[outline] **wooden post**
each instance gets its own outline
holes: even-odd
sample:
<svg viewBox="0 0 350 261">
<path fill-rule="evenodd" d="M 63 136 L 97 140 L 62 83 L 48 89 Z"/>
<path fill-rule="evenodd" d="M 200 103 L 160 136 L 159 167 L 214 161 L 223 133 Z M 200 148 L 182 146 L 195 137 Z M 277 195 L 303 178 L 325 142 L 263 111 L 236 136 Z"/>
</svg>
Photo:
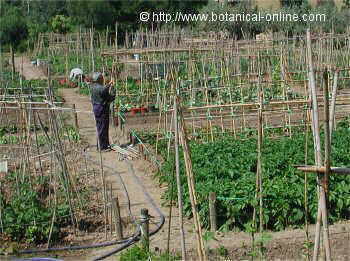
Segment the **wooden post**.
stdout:
<svg viewBox="0 0 350 261">
<path fill-rule="evenodd" d="M 119 202 L 118 197 L 114 197 L 112 200 L 112 206 L 114 210 L 115 227 L 116 231 L 117 238 L 118 240 L 123 239 L 123 232 L 121 219 L 120 210 Z"/>
<path fill-rule="evenodd" d="M 148 209 L 143 209 L 145 208 L 141 209 L 141 240 L 142 248 L 148 252 L 149 250 L 149 220 Z"/>
<path fill-rule="evenodd" d="M 217 230 L 217 223 L 216 206 L 216 193 L 214 192 L 210 192 L 209 195 L 209 204 L 210 220 L 210 224 L 211 232 L 214 232 L 214 234 Z"/>
<path fill-rule="evenodd" d="M 76 109 L 76 105 L 74 104 L 72 105 L 73 113 L 74 121 L 74 125 L 77 130 L 79 129 L 78 120 Z"/>
<path fill-rule="evenodd" d="M 11 73 L 12 79 L 13 80 L 14 80 L 15 66 L 14 52 L 13 49 L 12 45 L 10 45 L 11 61 L 12 75 Z"/>
</svg>

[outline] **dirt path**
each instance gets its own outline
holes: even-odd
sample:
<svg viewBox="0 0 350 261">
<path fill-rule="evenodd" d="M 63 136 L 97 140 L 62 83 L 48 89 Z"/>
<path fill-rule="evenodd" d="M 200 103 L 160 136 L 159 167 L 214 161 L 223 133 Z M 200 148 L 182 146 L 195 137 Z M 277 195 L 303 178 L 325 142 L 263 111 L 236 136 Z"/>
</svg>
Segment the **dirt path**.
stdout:
<svg viewBox="0 0 350 261">
<path fill-rule="evenodd" d="M 120 173 L 127 190 L 131 203 L 131 211 L 133 216 L 139 218 L 141 208 L 148 208 L 150 215 L 154 217 L 151 223 L 158 222 L 160 219 L 158 214 L 145 196 L 143 190 L 147 191 L 156 204 L 160 207 L 164 215 L 168 215 L 168 208 L 161 207 L 161 189 L 152 178 L 153 174 L 151 170 L 152 168 L 149 162 L 142 160 L 135 160 L 131 162 L 135 174 L 139 180 L 142 186 L 136 181 L 134 176 L 130 174 L 129 166 L 123 161 L 118 161 L 118 156 L 116 152 L 102 153 L 103 164 L 114 169 Z M 92 112 L 92 108 L 89 97 L 83 95 L 77 94 L 76 89 L 60 89 L 60 95 L 65 99 L 65 106 L 76 105 L 76 109 L 84 112 L 78 113 L 79 131 L 85 141 L 86 141 L 92 146 L 88 151 L 89 155 L 96 161 L 99 161 L 99 154 L 94 147 L 96 143 L 96 131 L 94 118 Z M 39 67 L 33 66 L 27 57 L 22 56 L 20 57 L 15 57 L 15 67 L 17 72 L 22 73 L 25 79 L 29 80 L 34 79 L 46 79 L 46 77 Z M 121 208 L 121 212 L 122 218 L 127 219 L 129 212 L 127 206 L 127 200 L 125 196 L 122 187 L 116 174 L 106 170 L 106 183 L 112 184 L 113 194 L 119 197 Z M 98 249 L 79 253 L 79 257 L 73 252 L 71 258 L 69 253 L 63 255 L 65 260 L 91 260 L 92 258 L 104 253 L 113 247 Z M 168 220 L 157 234 L 150 239 L 152 248 L 164 249 L 166 244 Z M 111 143 L 120 144 L 126 140 L 120 132 L 111 126 L 110 131 Z M 171 243 L 171 249 L 178 249 L 180 239 L 175 235 L 179 232 L 177 222 L 172 222 L 171 230 L 174 238 Z M 192 236 L 188 237 L 188 248 L 192 248 Z M 190 221 L 188 221 L 189 230 L 193 229 Z M 105 260 L 115 260 L 115 256 L 110 258 Z M 176 208 L 173 215 L 178 216 Z M 151 229 L 155 227 L 151 225 Z"/>
<path fill-rule="evenodd" d="M 40 68 L 33 65 L 31 63 L 28 57 L 24 56 L 18 56 L 20 57 L 15 57 L 15 68 L 17 72 L 21 73 L 26 80 L 41 79 L 45 79 L 47 78 L 43 71 Z"/>
<path fill-rule="evenodd" d="M 102 153 L 103 164 L 112 168 L 120 173 L 127 190 L 131 203 L 131 211 L 134 217 L 139 217 L 141 208 L 148 208 L 150 215 L 154 217 L 152 223 L 160 221 L 159 215 L 148 200 L 143 190 L 147 191 L 157 206 L 159 206 L 164 215 L 168 215 L 169 210 L 165 207 L 161 207 L 161 189 L 152 178 L 153 175 L 150 163 L 144 160 L 138 160 L 130 161 L 135 174 L 142 184 L 142 186 L 137 182 L 135 178 L 130 172 L 129 165 L 124 161 L 119 161 L 117 153 L 112 151 L 107 153 Z M 96 142 L 96 134 L 95 123 L 89 98 L 85 96 L 77 94 L 75 89 L 61 89 L 60 92 L 65 101 L 65 106 L 70 106 L 74 103 L 78 111 L 85 111 L 78 114 L 79 130 L 84 140 L 88 141 L 89 145 L 95 146 Z M 116 196 L 120 197 L 122 218 L 127 219 L 128 215 L 127 200 L 124 195 L 124 192 L 116 174 L 109 171 L 106 174 L 106 182 L 111 185 Z M 166 223 L 163 227 L 160 232 L 151 238 L 151 244 L 152 248 L 164 249 L 166 245 L 168 221 L 166 219 Z M 115 144 L 125 143 L 125 139 L 118 129 L 111 127 L 110 132 L 111 142 Z M 178 249 L 178 243 L 180 240 L 177 235 L 179 231 L 176 220 L 174 221 L 171 228 L 173 241 L 171 244 L 171 249 Z M 91 157 L 98 161 L 99 157 L 95 147 L 92 147 L 88 152 Z M 192 248 L 192 243 L 194 238 L 194 234 L 192 231 L 188 237 L 188 248 Z M 191 221 L 187 221 L 189 230 L 193 231 Z M 106 249 L 96 250 L 95 253 L 104 253 Z M 178 216 L 176 208 L 173 215 Z M 154 224 L 151 229 L 155 227 Z"/>
</svg>

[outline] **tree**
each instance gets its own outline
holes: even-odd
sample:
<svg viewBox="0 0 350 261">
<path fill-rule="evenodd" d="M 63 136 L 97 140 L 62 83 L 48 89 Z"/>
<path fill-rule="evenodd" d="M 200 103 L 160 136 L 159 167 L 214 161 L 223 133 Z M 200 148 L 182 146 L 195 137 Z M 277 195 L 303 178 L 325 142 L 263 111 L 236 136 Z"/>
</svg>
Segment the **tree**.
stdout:
<svg viewBox="0 0 350 261">
<path fill-rule="evenodd" d="M 308 1 L 304 0 L 280 0 L 282 7 L 289 7 L 296 6 L 300 6 L 306 2 Z"/>
<path fill-rule="evenodd" d="M 15 49 L 19 45 L 22 40 L 26 38 L 28 31 L 25 19 L 21 12 L 20 8 L 5 3 L 1 8 L 0 27 L 0 38 L 1 44 L 8 45 L 12 45 Z"/>
<path fill-rule="evenodd" d="M 73 23 L 71 17 L 67 17 L 63 15 L 55 15 L 51 20 L 51 27 L 54 32 L 59 33 L 66 33 L 72 31 L 73 25 Z"/>
<path fill-rule="evenodd" d="M 102 0 L 98 0 L 94 1 L 72 1 L 68 2 L 67 9 L 68 15 L 75 18 L 76 23 L 89 28 L 93 25 L 97 29 L 105 29 L 107 25 L 113 25 L 115 21 L 116 17 L 116 12 L 115 8 L 110 1 Z"/>
</svg>

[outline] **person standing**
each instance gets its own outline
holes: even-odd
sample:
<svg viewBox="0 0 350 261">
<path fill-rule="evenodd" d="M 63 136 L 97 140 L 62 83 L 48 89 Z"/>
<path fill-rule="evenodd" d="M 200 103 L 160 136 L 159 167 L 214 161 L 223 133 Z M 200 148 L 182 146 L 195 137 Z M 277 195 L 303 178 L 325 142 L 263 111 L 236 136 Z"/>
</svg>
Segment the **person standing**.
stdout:
<svg viewBox="0 0 350 261">
<path fill-rule="evenodd" d="M 92 74 L 91 95 L 91 100 L 94 114 L 95 118 L 98 137 L 98 144 L 97 148 L 101 151 L 110 151 L 111 149 L 109 141 L 109 111 L 110 113 L 109 107 L 110 103 L 114 101 L 115 97 L 115 89 L 110 90 L 110 85 L 103 85 L 104 81 L 104 76 L 100 72 L 96 72 Z"/>
</svg>

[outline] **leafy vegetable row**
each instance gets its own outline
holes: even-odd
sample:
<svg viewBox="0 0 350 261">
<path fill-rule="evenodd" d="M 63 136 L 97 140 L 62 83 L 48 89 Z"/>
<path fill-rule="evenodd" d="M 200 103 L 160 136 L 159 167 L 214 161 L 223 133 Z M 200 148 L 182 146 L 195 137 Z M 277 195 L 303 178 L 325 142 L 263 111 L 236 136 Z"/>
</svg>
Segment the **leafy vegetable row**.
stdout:
<svg viewBox="0 0 350 261">
<path fill-rule="evenodd" d="M 219 223 L 223 228 L 231 229 L 235 228 L 244 229 L 251 228 L 254 208 L 258 203 L 255 197 L 255 179 L 257 163 L 257 145 L 256 136 L 243 140 L 235 139 L 231 137 L 225 137 L 214 142 L 198 144 L 191 140 L 190 145 L 198 199 L 198 208 L 201 218 L 202 224 L 207 227 L 209 223 L 208 194 L 215 191 L 218 199 L 217 208 Z M 265 138 L 262 152 L 264 223 L 267 229 L 280 230 L 290 227 L 298 227 L 304 225 L 305 219 L 314 224 L 317 213 L 317 188 L 315 175 L 308 173 L 307 198 L 309 212 L 305 213 L 304 180 L 304 174 L 297 170 L 294 165 L 307 163 L 313 165 L 314 159 L 312 137 L 311 133 L 307 136 L 302 132 L 296 132 L 291 138 L 285 137 L 278 139 Z M 350 176 L 332 175 L 330 179 L 330 193 L 329 197 L 330 221 L 333 222 L 350 218 Z M 348 120 L 339 124 L 333 136 L 332 143 L 332 166 L 350 166 L 350 129 Z M 164 184 L 175 185 L 174 170 L 174 155 L 172 154 L 164 163 L 160 171 L 157 175 L 159 182 Z M 190 218 L 191 212 L 190 202 L 186 180 L 184 162 L 182 156 L 180 162 L 185 214 Z M 167 141 L 163 139 L 160 143 L 161 154 L 166 158 L 167 146 Z M 171 185 L 163 196 L 165 200 L 169 200 L 171 196 Z M 307 154 L 305 163 L 305 140 L 308 136 Z M 172 195 L 176 199 L 176 192 Z"/>
</svg>

